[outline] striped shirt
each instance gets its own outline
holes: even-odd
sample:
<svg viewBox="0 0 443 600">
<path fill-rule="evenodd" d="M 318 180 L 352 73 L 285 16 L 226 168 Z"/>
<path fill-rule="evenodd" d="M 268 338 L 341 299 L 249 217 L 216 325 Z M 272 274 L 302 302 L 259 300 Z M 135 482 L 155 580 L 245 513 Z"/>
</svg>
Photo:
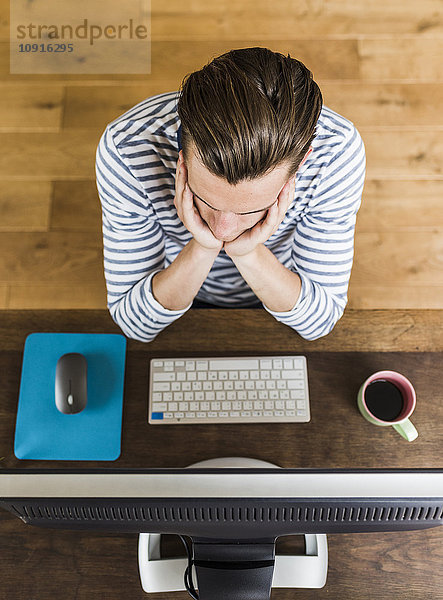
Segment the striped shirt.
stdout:
<svg viewBox="0 0 443 600">
<path fill-rule="evenodd" d="M 99 141 L 96 153 L 96 181 L 102 209 L 104 252 L 104 269 L 107 288 L 108 308 L 113 319 L 127 337 L 146 342 L 150 341 L 169 324 L 184 314 L 192 304 L 182 310 L 168 310 L 153 297 L 151 283 L 153 275 L 171 264 L 192 237 L 179 219 L 174 205 L 176 165 L 180 148 L 180 123 L 177 111 L 178 92 L 174 91 L 147 98 L 108 124 Z M 278 230 L 264 243 L 285 267 L 298 274 L 301 280 L 301 292 L 292 310 L 278 313 L 263 307 L 279 321 L 289 326 L 305 339 L 314 340 L 329 333 L 342 315 L 347 302 L 347 293 L 353 258 L 356 214 L 360 206 L 365 176 L 365 148 L 359 133 L 352 122 L 323 105 L 317 124 L 311 152 L 297 173 L 294 198 Z M 196 297 L 216 305 L 243 307 L 255 304 L 258 300 L 226 253 L 221 250 Z"/>
</svg>

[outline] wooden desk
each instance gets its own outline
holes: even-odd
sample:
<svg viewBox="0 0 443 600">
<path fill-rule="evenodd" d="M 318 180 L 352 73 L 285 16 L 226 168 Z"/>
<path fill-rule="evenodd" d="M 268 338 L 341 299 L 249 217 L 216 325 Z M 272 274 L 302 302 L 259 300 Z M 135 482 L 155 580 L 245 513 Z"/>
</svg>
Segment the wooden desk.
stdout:
<svg viewBox="0 0 443 600">
<path fill-rule="evenodd" d="M 443 311 L 347 311 L 330 335 L 310 343 L 262 310 L 222 310 L 203 309 L 190 311 L 148 344 L 128 340 L 121 458 L 113 463 L 20 461 L 12 453 L 23 349 L 26 336 L 33 332 L 120 332 L 106 311 L 0 311 L 0 370 L 2 382 L 0 418 L 0 468 L 59 467 L 182 467 L 200 460 L 225 456 L 255 457 L 283 467 L 342 468 L 443 467 L 441 455 L 443 411 L 442 371 L 443 359 Z M 147 421 L 148 360 L 155 356 L 243 355 L 274 354 L 302 354 L 307 355 L 312 417 L 310 423 L 293 425 L 148 426 Z M 30 598 L 36 600 L 62 597 L 66 600 L 117 600 L 127 596 L 134 600 L 146 598 L 139 581 L 137 563 L 137 536 L 129 535 L 47 530 L 25 525 L 5 511 L 0 511 L 0 550 L 2 558 L 1 599 Z M 341 599 L 443 599 L 443 532 L 441 528 L 415 532 L 328 535 L 329 565 L 327 585 L 321 590 L 273 590 L 272 599 Z M 382 369 L 398 370 L 408 377 L 416 387 L 418 402 L 412 419 L 420 435 L 412 444 L 405 441 L 392 429 L 373 427 L 359 415 L 355 398 L 361 382 L 373 372 Z M 184 592 L 161 596 L 162 600 L 188 598 Z"/>
</svg>

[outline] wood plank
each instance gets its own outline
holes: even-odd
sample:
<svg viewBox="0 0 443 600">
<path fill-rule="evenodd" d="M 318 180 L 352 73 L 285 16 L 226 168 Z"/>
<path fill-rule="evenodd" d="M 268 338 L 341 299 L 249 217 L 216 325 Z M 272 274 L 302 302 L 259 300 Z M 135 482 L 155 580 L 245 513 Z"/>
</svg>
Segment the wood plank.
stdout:
<svg viewBox="0 0 443 600">
<path fill-rule="evenodd" d="M 4 309 L 8 308 L 9 290 L 9 286 L 5 284 L 0 284 L 0 309 Z"/>
<path fill-rule="evenodd" d="M 376 180 L 368 179 L 365 183 L 361 207 L 358 213 L 356 231 L 359 236 L 362 232 L 407 231 L 423 232 L 428 231 L 443 230 L 443 212 L 441 208 L 441 199 L 443 195 L 443 181 L 439 180 L 402 181 Z"/>
<path fill-rule="evenodd" d="M 45 285 L 36 285 L 31 283 L 15 284 L 11 285 L 6 308 L 11 309 L 29 310 L 40 309 L 52 310 L 63 309 L 107 309 L 107 302 L 106 287 L 103 274 L 100 279 L 103 280 L 100 284 L 96 283 L 85 283 L 77 282 L 75 286 L 64 283 L 51 282 Z M 64 276 L 59 278 L 61 282 L 65 281 L 69 278 Z"/>
<path fill-rule="evenodd" d="M 51 231 L 102 232 L 101 206 L 95 181 L 88 180 L 86 181 L 56 181 L 54 184 L 54 191 L 50 227 Z"/>
<path fill-rule="evenodd" d="M 265 0 L 258 1 L 250 0 L 235 4 L 230 0 L 225 2 L 209 3 L 199 2 L 186 5 L 186 9 L 178 2 L 168 3 L 167 7 L 163 6 L 157 11 L 153 7 L 152 18 L 152 41 L 165 40 L 192 39 L 198 41 L 206 39 L 234 40 L 269 39 L 290 39 L 296 34 L 298 39 L 318 37 L 329 39 L 342 39 L 366 36 L 380 38 L 387 35 L 403 36 L 407 35 L 432 36 L 439 35 L 443 32 L 441 4 L 436 0 L 426 1 L 424 8 L 417 11 L 413 1 L 405 2 L 404 9 L 402 3 L 383 3 L 379 0 L 368 5 L 363 2 L 343 2 L 343 0 L 303 0 L 296 2 L 289 0 L 279 0 L 278 5 L 271 4 Z"/>
<path fill-rule="evenodd" d="M 291 0 L 279 0 L 277 7 L 266 0 L 243 0 L 239 3 L 232 0 L 222 0 L 216 3 L 209 3 L 202 0 L 189 2 L 184 6 L 180 0 L 174 0 L 166 4 L 158 0 L 151 0 L 152 34 L 154 39 L 177 39 L 170 36 L 183 36 L 185 31 L 188 38 L 200 39 L 204 36 L 221 39 L 235 39 L 251 36 L 290 37 L 294 32 L 294 20 L 297 21 L 297 36 L 319 36 L 323 37 L 340 36 L 402 34 L 438 35 L 442 33 L 441 4 L 438 0 L 424 0 L 421 4 L 418 12 L 415 0 L 407 0 L 401 3 L 388 3 L 376 0 L 370 3 L 338 0 L 300 0 L 295 3 Z M 9 0 L 0 0 L 0 13 L 4 16 L 0 21 L 0 40 L 9 40 Z"/>
<path fill-rule="evenodd" d="M 150 74 L 135 75 L 65 74 L 13 74 L 9 73 L 9 45 L 5 42 L 0 43 L 0 81 L 31 82 L 41 82 L 53 81 L 70 83 L 77 82 L 80 76 L 82 81 L 95 80 L 99 81 L 112 79 L 142 82 L 173 80 L 178 84 L 186 74 L 200 69 L 213 58 L 232 49 L 232 42 L 215 40 L 203 41 L 194 41 L 187 39 L 182 41 L 164 41 L 152 42 L 151 47 L 152 70 Z M 316 78 L 333 79 L 359 79 L 358 40 L 331 40 L 317 39 L 314 44 L 312 40 L 263 40 L 257 38 L 246 42 L 238 40 L 234 47 L 264 46 L 295 57 L 300 60 L 313 71 Z"/>
<path fill-rule="evenodd" d="M 56 131 L 60 130 L 63 108 L 63 97 L 64 89 L 62 85 L 50 87 L 42 86 L 35 86 L 25 91 L 21 85 L 14 86 L 0 85 L 0 132 L 31 130 L 37 131 Z"/>
<path fill-rule="evenodd" d="M 383 286 L 387 285 L 418 286 L 443 286 L 443 231 L 438 229 L 430 232 L 357 232 L 355 239 L 355 256 L 352 276 L 354 285 L 366 285 L 371 284 Z"/>
<path fill-rule="evenodd" d="M 0 282 L 12 285 L 19 283 L 56 285 L 71 284 L 74 295 L 79 284 L 95 284 L 103 279 L 102 236 L 101 231 L 93 232 L 76 232 L 58 231 L 47 233 L 29 233 L 25 235 L 18 233 L 3 233 L 0 237 Z"/>
<path fill-rule="evenodd" d="M 392 130 L 388 128 L 381 130 L 374 130 L 370 128 L 360 127 L 356 125 L 359 130 L 365 145 L 367 164 L 366 179 L 394 179 L 411 180 L 428 179 L 439 180 L 443 179 L 443 170 L 441 158 L 443 154 L 443 142 L 441 132 L 416 129 Z"/>
<path fill-rule="evenodd" d="M 402 129 L 416 127 L 434 129 L 443 127 L 443 118 L 441 107 L 443 103 L 443 83 L 381 83 L 366 81 L 363 86 L 361 82 L 340 81 L 336 82 L 323 82 L 319 80 L 317 82 L 322 92 L 324 104 L 353 122 L 357 127 L 378 128 L 393 128 Z"/>
<path fill-rule="evenodd" d="M 139 84 L 124 86 L 110 86 L 106 85 L 77 87 L 66 86 L 65 107 L 63 123 L 64 128 L 80 127 L 91 128 L 105 128 L 107 124 L 146 98 L 169 91 L 175 91 L 173 85 L 169 89 L 159 82 L 151 84 Z"/>
<path fill-rule="evenodd" d="M 38 231 L 47 231 L 49 226 L 49 221 L 51 206 L 51 200 L 52 186 L 50 181 L 32 182 L 4 181 L 1 186 L 0 191 L 0 232 L 8 232 L 19 231 L 23 232 Z"/>
<path fill-rule="evenodd" d="M 443 51 L 443 37 L 430 38 L 415 36 L 405 38 L 387 39 L 378 39 L 362 38 L 358 40 L 359 64 L 359 78 L 366 80 L 378 79 L 383 80 L 399 80 L 439 82 L 443 81 L 443 62 L 441 58 Z"/>
<path fill-rule="evenodd" d="M 290 353 L 326 351 L 335 352 L 443 352 L 443 310 L 354 310 L 346 307 L 344 314 L 330 334 L 313 341 L 304 340 L 289 327 L 275 321 L 274 317 L 262 309 L 192 309 L 168 327 L 149 344 L 129 339 L 128 351 L 135 351 L 160 356 L 165 352 L 170 356 L 175 356 L 174 352 L 189 352 L 189 339 L 195 340 L 195 331 L 199 331 L 198 342 L 194 344 L 195 356 L 199 352 L 214 353 L 214 347 L 221 349 L 229 348 L 236 355 L 251 353 L 260 355 L 263 351 L 263 340 L 272 340 L 271 346 L 281 353 L 286 350 Z M 0 322 L 0 336 L 3 352 L 15 351 L 23 347 L 23 341 L 27 334 L 36 330 L 36 322 L 40 331 L 55 332 L 65 331 L 97 333 L 122 333 L 107 310 L 73 310 L 68 313 L 63 310 L 35 310 L 31 311 L 9 310 L 3 313 Z M 261 332 L 260 337 L 250 333 L 257 330 Z M 213 318 L 217 318 L 216 337 Z"/>
<path fill-rule="evenodd" d="M 11 180 L 38 180 L 43 181 L 49 179 L 76 179 L 95 178 L 94 166 L 96 149 L 101 133 L 94 130 L 79 130 L 71 129 L 58 133 L 6 133 L 0 134 L 0 143 L 3 147 L 8 148 L 8 153 L 0 153 L 0 178 L 5 178 Z"/>
<path fill-rule="evenodd" d="M 258 37 L 248 40 L 237 39 L 235 44 L 231 41 L 191 41 L 187 40 L 169 41 L 154 41 L 151 45 L 152 69 L 149 75 L 123 74 L 108 75 L 94 74 L 9 74 L 9 45 L 5 42 L 0 43 L 0 80 L 22 82 L 55 82 L 78 83 L 78 78 L 82 77 L 82 85 L 86 81 L 120 80 L 145 82 L 172 80 L 180 82 L 187 73 L 200 69 L 213 58 L 235 47 L 263 46 L 301 60 L 313 73 L 316 80 L 344 80 L 422 82 L 437 83 L 443 80 L 443 62 L 439 59 L 443 52 L 443 39 L 422 37 L 418 35 L 405 38 L 384 39 L 371 38 L 345 39 L 263 39 Z"/>
<path fill-rule="evenodd" d="M 392 285 L 388 282 L 370 282 L 366 285 L 359 282 L 354 282 L 352 274 L 351 276 L 348 293 L 348 306 L 352 309 L 420 309 L 424 308 L 429 309 L 443 309 L 443 285 L 427 285 L 415 286 L 404 284 Z"/>
</svg>

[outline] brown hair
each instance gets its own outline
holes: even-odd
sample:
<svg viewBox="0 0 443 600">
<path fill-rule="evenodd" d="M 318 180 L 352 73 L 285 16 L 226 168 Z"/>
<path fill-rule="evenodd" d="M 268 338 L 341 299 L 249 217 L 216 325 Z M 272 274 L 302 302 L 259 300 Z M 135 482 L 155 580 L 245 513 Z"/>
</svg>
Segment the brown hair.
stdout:
<svg viewBox="0 0 443 600">
<path fill-rule="evenodd" d="M 288 167 L 288 180 L 296 173 L 315 136 L 315 128 L 323 103 L 322 94 L 309 69 L 300 61 L 263 47 L 254 47 L 232 50 L 214 59 L 200 70 L 187 75 L 181 83 L 177 109 L 181 124 L 181 142 L 185 161 L 189 160 L 190 145 L 204 166 L 213 174 L 223 178 L 232 185 L 266 175 L 276 167 L 286 163 Z"/>
</svg>

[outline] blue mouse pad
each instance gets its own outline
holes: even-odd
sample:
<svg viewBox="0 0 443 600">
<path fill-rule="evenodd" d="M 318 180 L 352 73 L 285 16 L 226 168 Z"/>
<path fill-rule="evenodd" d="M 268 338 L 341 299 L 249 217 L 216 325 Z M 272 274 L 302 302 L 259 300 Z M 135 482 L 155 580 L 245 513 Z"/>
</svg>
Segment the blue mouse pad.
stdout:
<svg viewBox="0 0 443 600">
<path fill-rule="evenodd" d="M 14 452 L 18 459 L 62 460 L 115 460 L 120 456 L 126 343 L 126 338 L 118 334 L 90 334 L 34 333 L 28 336 L 25 343 L 15 435 Z M 73 352 L 83 354 L 87 361 L 87 404 L 84 410 L 75 414 L 62 414 L 55 405 L 55 376 L 58 359 L 64 354 Z"/>
</svg>

